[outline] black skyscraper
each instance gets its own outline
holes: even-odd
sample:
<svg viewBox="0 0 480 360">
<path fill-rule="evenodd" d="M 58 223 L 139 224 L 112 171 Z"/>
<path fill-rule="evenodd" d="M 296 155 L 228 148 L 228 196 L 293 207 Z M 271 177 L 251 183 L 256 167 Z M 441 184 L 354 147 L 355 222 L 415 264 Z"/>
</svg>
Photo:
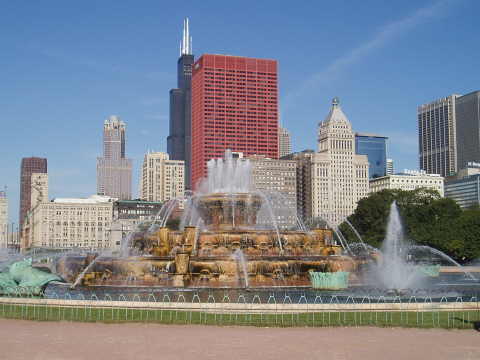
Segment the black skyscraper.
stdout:
<svg viewBox="0 0 480 360">
<path fill-rule="evenodd" d="M 170 110 L 169 135 L 167 139 L 167 151 L 171 160 L 185 160 L 185 185 L 187 189 L 191 189 L 190 185 L 191 178 L 190 174 L 191 162 L 191 86 L 192 68 L 194 61 L 194 57 L 192 54 L 192 39 L 189 35 L 189 23 L 188 18 L 184 20 L 183 36 L 180 48 L 180 57 L 177 64 L 177 84 L 178 88 L 170 90 Z"/>
</svg>

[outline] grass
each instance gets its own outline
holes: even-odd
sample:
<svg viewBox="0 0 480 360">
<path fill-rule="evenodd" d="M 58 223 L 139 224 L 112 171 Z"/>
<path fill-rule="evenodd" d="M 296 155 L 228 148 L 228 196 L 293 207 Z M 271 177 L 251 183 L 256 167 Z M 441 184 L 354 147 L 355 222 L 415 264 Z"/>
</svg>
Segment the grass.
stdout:
<svg viewBox="0 0 480 360">
<path fill-rule="evenodd" d="M 232 325 L 271 327 L 314 327 L 337 326 L 367 326 L 460 329 L 471 329 L 474 323 L 480 321 L 480 311 L 454 311 L 394 312 L 390 311 L 376 312 L 371 311 L 363 312 L 315 312 L 288 314 L 276 313 L 260 314 L 209 312 L 174 310 L 157 310 L 116 308 L 76 307 L 67 307 L 40 305 L 0 304 L 0 318 L 45 321 L 67 321 L 117 323 L 139 322 L 169 324 L 192 324 L 221 325 L 225 326 Z"/>
</svg>

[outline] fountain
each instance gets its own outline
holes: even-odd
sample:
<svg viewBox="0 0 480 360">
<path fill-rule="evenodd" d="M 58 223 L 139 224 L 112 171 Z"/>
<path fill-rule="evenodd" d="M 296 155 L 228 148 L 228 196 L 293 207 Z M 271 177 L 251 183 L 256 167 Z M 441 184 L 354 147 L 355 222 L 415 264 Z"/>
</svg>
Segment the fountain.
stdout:
<svg viewBox="0 0 480 360">
<path fill-rule="evenodd" d="M 344 249 L 335 243 L 333 230 L 328 228 L 316 228 L 307 231 L 296 215 L 295 206 L 287 207 L 279 194 L 256 190 L 251 181 L 251 164 L 247 159 L 233 159 L 231 152 L 227 151 L 223 159 L 210 160 L 207 165 L 209 175 L 200 185 L 198 191 L 184 199 L 178 199 L 167 202 L 154 220 L 140 225 L 138 229 L 129 235 L 122 247 L 121 256 L 65 257 L 57 262 L 57 271 L 72 287 L 83 286 L 94 288 L 117 286 L 167 288 L 225 288 L 312 287 L 311 273 L 343 271 L 347 274 L 353 273 L 359 264 L 369 261 L 366 257 L 353 258 L 345 253 Z M 176 206 L 184 206 L 180 230 L 171 230 L 166 225 Z"/>
</svg>

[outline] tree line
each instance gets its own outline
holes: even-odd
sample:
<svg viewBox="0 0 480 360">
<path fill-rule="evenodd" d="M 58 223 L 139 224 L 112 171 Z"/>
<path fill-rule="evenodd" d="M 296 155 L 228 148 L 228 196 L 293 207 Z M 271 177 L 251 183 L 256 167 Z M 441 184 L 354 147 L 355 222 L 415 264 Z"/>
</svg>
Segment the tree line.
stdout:
<svg viewBox="0 0 480 360">
<path fill-rule="evenodd" d="M 440 197 L 439 192 L 429 189 L 422 188 L 411 191 L 397 190 L 385 190 L 371 194 L 366 198 L 360 200 L 354 213 L 347 218 L 357 230 L 365 242 L 377 248 L 381 247 L 386 231 L 391 203 L 396 201 L 403 220 L 406 236 L 414 244 L 434 247 L 461 263 L 467 263 L 480 257 L 480 210 L 478 206 L 463 210 L 459 206 L 454 200 Z M 359 241 L 347 223 L 343 223 L 339 228 L 349 241 Z"/>
</svg>

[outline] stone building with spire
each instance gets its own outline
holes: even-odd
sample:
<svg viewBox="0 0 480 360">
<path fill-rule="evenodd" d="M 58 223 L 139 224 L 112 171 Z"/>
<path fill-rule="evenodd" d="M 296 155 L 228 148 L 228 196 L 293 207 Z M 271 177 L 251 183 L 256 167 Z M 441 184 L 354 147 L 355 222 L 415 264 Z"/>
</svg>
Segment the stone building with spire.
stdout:
<svg viewBox="0 0 480 360">
<path fill-rule="evenodd" d="M 333 226 L 338 225 L 348 216 L 352 214 L 361 198 L 368 196 L 369 190 L 369 163 L 366 155 L 357 155 L 355 149 L 355 134 L 349 121 L 340 106 L 338 98 L 333 98 L 331 109 L 325 120 L 319 123 L 318 134 L 318 149 L 316 153 L 310 154 L 309 191 L 311 192 L 310 217 L 315 218 L 320 217 L 325 219 Z"/>
</svg>

